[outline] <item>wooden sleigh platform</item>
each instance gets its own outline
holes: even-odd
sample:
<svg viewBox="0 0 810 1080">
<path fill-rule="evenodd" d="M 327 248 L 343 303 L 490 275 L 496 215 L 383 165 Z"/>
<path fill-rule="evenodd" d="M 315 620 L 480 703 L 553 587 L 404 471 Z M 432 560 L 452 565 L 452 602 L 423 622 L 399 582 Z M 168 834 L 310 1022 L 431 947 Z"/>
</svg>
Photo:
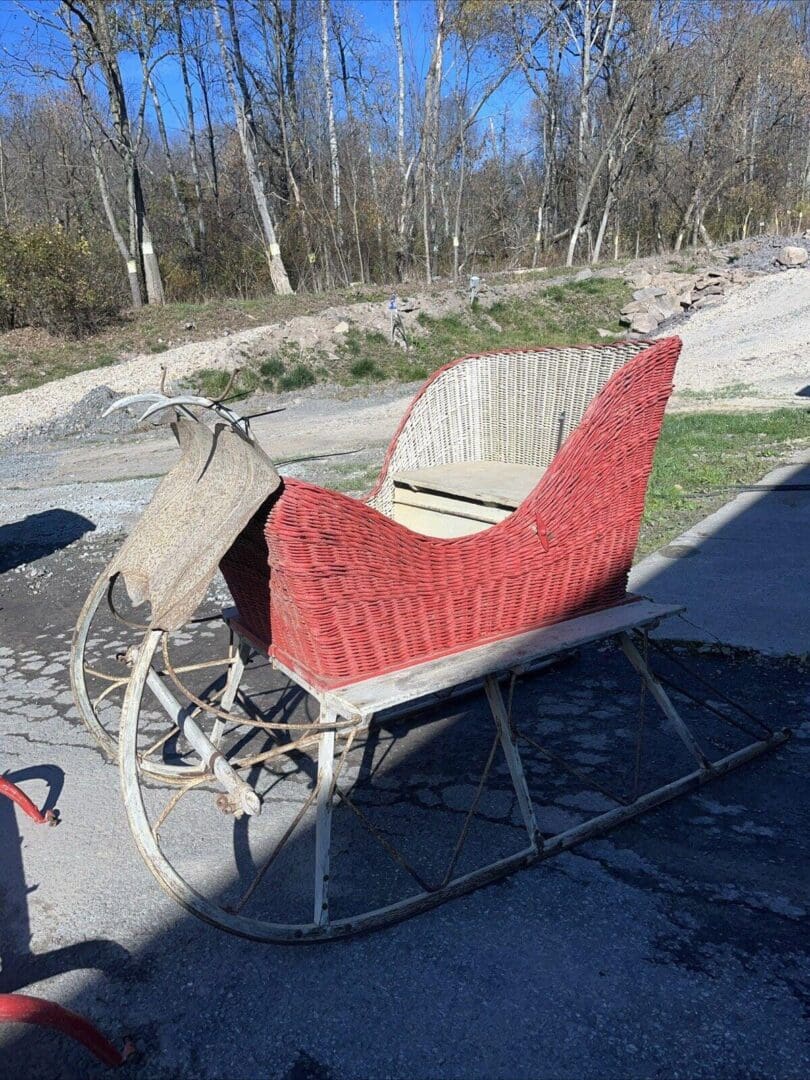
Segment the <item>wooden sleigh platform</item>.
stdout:
<svg viewBox="0 0 810 1080">
<path fill-rule="evenodd" d="M 540 860 L 551 857 L 636 818 L 723 775 L 785 742 L 790 732 L 777 731 L 717 760 L 709 759 L 646 662 L 636 639 L 683 609 L 639 599 L 618 606 L 332 690 L 318 690 L 300 674 L 276 661 L 274 665 L 319 702 L 321 731 L 313 738 L 317 754 L 317 779 L 312 795 L 316 806 L 312 923 L 271 923 L 234 914 L 210 902 L 189 886 L 164 856 L 145 812 L 134 746 L 140 697 L 147 682 L 158 682 L 150 667 L 151 649 L 143 648 L 133 671 L 121 726 L 122 772 L 126 809 L 139 849 L 163 887 L 185 907 L 204 920 L 236 934 L 264 942 L 303 943 L 335 939 L 380 928 L 464 894 Z M 503 751 L 526 833 L 526 844 L 512 854 L 460 876 L 453 874 L 478 800 L 470 808 L 444 879 L 386 906 L 331 920 L 329 902 L 332 808 L 341 801 L 363 817 L 340 782 L 347 751 L 356 735 L 391 710 L 413 708 L 451 691 L 483 684 L 497 736 L 477 792 L 480 796 L 497 744 Z M 534 807 L 543 803 L 543 792 L 529 792 L 521 757 L 519 724 L 510 716 L 500 683 L 503 676 L 516 676 L 575 648 L 615 638 L 669 723 L 673 738 L 680 741 L 694 760 L 694 770 L 557 835 L 542 835 Z M 226 612 L 239 644 L 223 699 L 232 702 L 254 645 L 244 633 L 234 612 Z M 208 767 L 216 772 L 218 750 L 189 716 L 177 706 L 173 717 Z M 253 793 L 234 770 L 225 785 L 231 796 L 242 799 L 249 814 Z M 383 835 L 376 835 L 393 859 L 420 879 Z M 293 830 L 287 830 L 278 849 L 288 842 Z"/>
</svg>

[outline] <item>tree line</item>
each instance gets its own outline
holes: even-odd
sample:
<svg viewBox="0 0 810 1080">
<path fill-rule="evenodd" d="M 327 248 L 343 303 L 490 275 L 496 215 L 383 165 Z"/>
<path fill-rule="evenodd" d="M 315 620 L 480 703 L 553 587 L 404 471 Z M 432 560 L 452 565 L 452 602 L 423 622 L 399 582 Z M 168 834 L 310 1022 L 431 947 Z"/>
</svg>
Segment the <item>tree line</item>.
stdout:
<svg viewBox="0 0 810 1080">
<path fill-rule="evenodd" d="M 810 6 L 803 0 L 381 0 L 373 5 L 349 0 L 74 0 L 29 6 L 20 1 L 26 29 L 3 47 L 7 61 L 0 85 L 0 228 L 8 237 L 56 232 L 61 246 L 74 241 L 132 306 L 200 296 L 324 290 L 348 284 L 456 277 L 492 268 L 587 262 L 720 243 L 764 230 L 790 232 L 810 226 Z"/>
</svg>

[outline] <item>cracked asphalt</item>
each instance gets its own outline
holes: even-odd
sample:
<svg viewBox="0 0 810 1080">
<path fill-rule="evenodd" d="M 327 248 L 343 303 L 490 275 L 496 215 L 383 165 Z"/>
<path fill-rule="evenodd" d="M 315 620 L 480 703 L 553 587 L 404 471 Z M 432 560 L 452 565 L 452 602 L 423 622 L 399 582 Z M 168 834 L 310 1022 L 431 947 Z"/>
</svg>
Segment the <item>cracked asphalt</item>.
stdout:
<svg viewBox="0 0 810 1080">
<path fill-rule="evenodd" d="M 118 541 L 69 517 L 48 523 L 52 545 L 15 534 L 4 549 L 0 662 L 0 768 L 40 803 L 57 804 L 63 823 L 43 830 L 0 801 L 1 988 L 50 998 L 87 1015 L 118 1044 L 129 1034 L 139 1051 L 125 1072 L 141 1078 L 286 1078 L 290 1080 L 362 1080 L 366 1078 L 805 1078 L 810 1070 L 808 1031 L 808 787 L 810 679 L 805 661 L 684 649 L 678 656 L 775 726 L 793 726 L 795 737 L 779 751 L 604 837 L 386 930 L 357 939 L 307 948 L 263 946 L 226 935 L 193 919 L 162 892 L 135 850 L 122 807 L 117 773 L 84 729 L 72 702 L 66 665 L 73 623 L 84 596 Z M 514 708 L 520 727 L 574 765 L 580 776 L 561 771 L 528 745 L 523 753 L 541 830 L 555 832 L 615 803 L 583 780 L 586 773 L 624 796 L 689 770 L 689 763 L 648 700 L 645 705 L 642 765 L 636 776 L 633 750 L 640 721 L 638 682 L 618 649 L 602 645 L 516 684 Z M 441 876 L 493 737 L 481 693 L 382 726 L 347 758 L 345 782 L 357 782 L 357 801 L 372 820 L 426 875 Z M 303 754 L 288 767 L 259 775 L 266 806 L 255 836 L 214 810 L 212 792 L 200 788 L 166 828 L 166 849 L 199 888 L 226 900 L 239 894 L 313 781 L 311 763 Z M 409 884 L 348 810 L 335 810 L 332 879 L 336 915 L 401 896 Z M 17 1077 L 95 1077 L 107 1072 L 80 1049 L 56 1034 L 9 1025 L 0 1030 L 0 1072 Z M 496 758 L 459 870 L 496 858 L 521 846 L 520 820 L 503 761 Z M 309 818 L 256 894 L 253 915 L 303 914 L 312 856 L 311 822 Z M 264 710 L 306 718 L 309 706 L 258 661 L 247 670 L 247 689 Z M 743 744 L 746 735 L 698 715 L 685 699 L 678 701 L 703 744 L 715 757 Z M 208 624 L 179 644 L 191 653 L 210 656 L 220 631 Z M 155 811 L 169 792 L 150 783 L 145 800 Z"/>
</svg>

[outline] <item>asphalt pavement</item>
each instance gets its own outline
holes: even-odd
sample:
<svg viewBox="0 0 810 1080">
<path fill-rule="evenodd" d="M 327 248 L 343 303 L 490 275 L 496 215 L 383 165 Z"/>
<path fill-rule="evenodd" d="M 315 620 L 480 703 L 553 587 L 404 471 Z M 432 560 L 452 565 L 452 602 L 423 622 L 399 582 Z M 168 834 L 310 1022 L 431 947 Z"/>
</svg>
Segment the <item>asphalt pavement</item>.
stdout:
<svg viewBox="0 0 810 1080">
<path fill-rule="evenodd" d="M 685 601 L 703 648 L 683 647 L 677 657 L 773 726 L 791 726 L 796 734 L 781 750 L 617 831 L 389 929 L 350 941 L 303 948 L 260 945 L 231 937 L 195 920 L 163 893 L 137 853 L 122 807 L 117 767 L 103 758 L 72 704 L 67 668 L 72 627 L 84 596 L 118 541 L 99 525 L 103 503 L 41 509 L 47 520 L 7 522 L 0 592 L 0 767 L 38 802 L 59 807 L 62 824 L 42 829 L 0 801 L 0 988 L 47 997 L 85 1014 L 118 1043 L 130 1035 L 138 1051 L 125 1073 L 144 1078 L 347 1080 L 387 1078 L 804 1078 L 810 1071 L 807 916 L 810 809 L 807 780 L 810 740 L 805 573 L 808 498 L 801 469 L 757 487 L 636 571 L 643 591 L 661 600 Z M 541 829 L 554 833 L 611 804 L 586 778 L 628 793 L 687 771 L 689 764 L 648 701 L 641 715 L 638 682 L 619 649 L 605 645 L 586 649 L 564 665 L 518 682 L 514 707 L 522 725 L 575 765 L 579 775 L 562 773 L 527 747 L 526 766 Z M 350 768 L 372 820 L 426 872 L 437 874 L 451 851 L 491 741 L 492 726 L 480 694 L 381 728 Z M 260 865 L 264 835 L 250 836 L 214 809 L 212 792 L 198 791 L 166 836 L 180 864 L 202 891 L 228 896 Z M 351 913 L 408 886 L 343 807 L 335 811 L 334 893 L 337 912 Z M 107 1071 L 59 1034 L 10 1026 L 0 1029 L 0 1074 L 23 1077 L 94 1077 Z M 495 858 L 520 844 L 519 815 L 502 761 L 497 762 L 464 854 L 468 866 Z M 306 818 L 285 862 L 269 873 L 257 912 L 297 912 L 313 858 L 311 824 Z M 302 756 L 289 773 L 268 776 L 263 828 L 277 832 L 312 781 L 311 764 Z M 309 706 L 274 673 L 254 664 L 247 680 L 265 706 L 304 719 Z M 677 701 L 714 757 L 742 744 L 745 734 L 702 719 L 685 698 Z M 643 766 L 636 776 L 633 748 L 641 721 L 646 723 Z M 169 793 L 150 785 L 146 798 L 155 808 Z M 758 651 L 715 648 L 716 640 Z"/>
</svg>

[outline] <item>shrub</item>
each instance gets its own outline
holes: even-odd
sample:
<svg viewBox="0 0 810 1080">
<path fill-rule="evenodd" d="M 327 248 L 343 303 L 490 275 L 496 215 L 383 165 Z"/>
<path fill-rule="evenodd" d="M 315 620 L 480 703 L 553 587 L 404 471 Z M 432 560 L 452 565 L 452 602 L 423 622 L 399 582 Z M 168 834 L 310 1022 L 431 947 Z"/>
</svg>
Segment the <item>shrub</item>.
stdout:
<svg viewBox="0 0 810 1080">
<path fill-rule="evenodd" d="M 271 390 L 275 389 L 279 381 L 284 375 L 286 368 L 284 361 L 280 357 L 274 356 L 270 356 L 261 363 L 258 370 L 261 383 L 265 388 Z"/>
<path fill-rule="evenodd" d="M 379 366 L 370 358 L 363 358 L 355 362 L 351 365 L 349 370 L 352 377 L 356 379 L 380 379 L 385 377 L 385 374 Z"/>
<path fill-rule="evenodd" d="M 316 375 L 310 366 L 304 363 L 298 363 L 286 374 L 279 379 L 278 383 L 280 390 L 290 390 L 306 388 L 315 384 L 316 380 Z"/>
<path fill-rule="evenodd" d="M 230 376 L 228 371 L 221 369 L 204 368 L 196 370 L 183 380 L 182 385 L 198 395 L 214 399 L 220 396 L 226 389 Z"/>
<path fill-rule="evenodd" d="M 24 233 L 0 232 L 0 327 L 7 329 L 24 326 L 42 328 L 52 333 L 80 337 L 96 330 L 116 316 L 120 301 L 118 290 L 120 280 L 91 249 L 86 239 L 68 236 L 61 227 L 40 226 Z"/>
<path fill-rule="evenodd" d="M 284 374 L 285 368 L 283 360 L 274 356 L 272 356 L 262 362 L 259 368 L 260 374 L 266 378 L 272 379 L 277 378 Z"/>
<path fill-rule="evenodd" d="M 203 368 L 194 371 L 181 381 L 182 388 L 196 394 L 213 399 L 218 399 L 225 393 L 232 376 L 232 371 L 225 369 Z M 227 400 L 243 397 L 255 391 L 260 385 L 260 379 L 253 368 L 243 368 L 238 375 Z"/>
</svg>

